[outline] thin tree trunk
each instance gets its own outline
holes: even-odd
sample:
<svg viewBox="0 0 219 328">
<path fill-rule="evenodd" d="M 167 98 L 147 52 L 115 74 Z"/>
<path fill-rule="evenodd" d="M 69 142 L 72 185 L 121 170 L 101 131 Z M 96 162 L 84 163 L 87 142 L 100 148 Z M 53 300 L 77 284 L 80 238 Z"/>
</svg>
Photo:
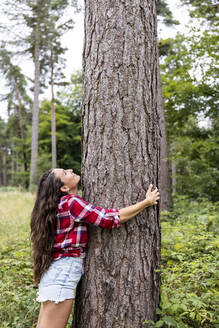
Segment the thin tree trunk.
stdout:
<svg viewBox="0 0 219 328">
<path fill-rule="evenodd" d="M 85 45 L 83 55 L 83 68 L 84 72 L 82 117 L 83 123 L 83 156 L 82 169 L 83 197 L 91 203 L 109 208 L 120 208 L 142 200 L 145 196 L 145 192 L 150 183 L 158 186 L 159 156 L 159 118 L 157 110 L 157 34 L 155 1 L 130 0 L 122 1 L 118 0 L 112 1 L 91 0 L 85 2 Z M 132 328 L 150 327 L 144 320 L 156 320 L 156 309 L 159 303 L 160 274 L 156 271 L 160 266 L 160 237 L 159 206 L 148 208 L 121 228 L 109 231 L 94 227 L 89 227 L 89 242 L 85 274 L 77 290 L 73 328 Z"/>
<path fill-rule="evenodd" d="M 11 148 L 11 175 L 12 185 L 14 185 L 15 171 L 14 155 L 13 145 L 12 143 Z"/>
<path fill-rule="evenodd" d="M 19 171 L 19 159 L 18 152 L 16 152 L 16 163 L 15 161 L 16 166 L 15 170 L 17 174 Z"/>
<path fill-rule="evenodd" d="M 55 168 L 56 168 L 56 123 L 55 112 L 54 93 L 54 66 L 53 53 L 51 49 L 51 97 L 52 95 L 51 102 L 51 125 L 52 143 L 52 167 Z"/>
<path fill-rule="evenodd" d="M 19 91 L 18 85 L 16 83 L 16 96 L 18 103 L 19 122 L 20 131 L 20 135 L 22 142 L 22 146 L 23 164 L 23 168 L 26 173 L 27 171 L 27 161 L 25 147 L 25 143 L 24 130 L 23 125 L 22 110 L 22 106 Z"/>
<path fill-rule="evenodd" d="M 172 190 L 173 194 L 176 194 L 176 163 L 174 159 L 173 158 L 171 164 L 172 162 Z"/>
<path fill-rule="evenodd" d="M 29 186 L 30 190 L 34 189 L 34 185 L 36 184 L 37 180 L 37 168 L 38 146 L 38 136 L 39 114 L 39 103 L 40 81 L 40 62 L 39 58 L 40 50 L 40 8 L 39 4 L 41 2 L 38 0 L 37 2 L 38 10 L 38 14 L 36 27 L 35 34 L 35 38 L 34 61 L 35 68 L 34 85 L 34 100 L 32 118 L 32 133 L 31 152 L 30 175 L 30 182 Z"/>
<path fill-rule="evenodd" d="M 173 194 L 176 194 L 176 163 L 174 159 L 172 161 L 172 186 Z"/>
<path fill-rule="evenodd" d="M 0 163 L 0 187 L 3 185 L 2 180 L 2 163 Z"/>
<path fill-rule="evenodd" d="M 166 130 L 166 126 L 164 112 L 164 105 L 162 91 L 162 83 L 161 79 L 159 61 L 158 63 L 158 107 L 160 119 L 161 138 L 160 153 L 160 207 L 161 211 L 164 210 L 170 210 L 172 206 L 171 182 L 169 163 L 168 156 L 168 150 Z"/>
<path fill-rule="evenodd" d="M 3 185 L 6 186 L 7 186 L 7 161 L 6 152 L 4 152 L 2 156 L 2 160 L 3 172 Z"/>
<path fill-rule="evenodd" d="M 173 194 L 176 194 L 176 162 L 174 158 L 172 158 L 171 163 L 172 179 L 172 190 Z M 175 148 L 174 144 L 172 144 L 171 147 L 171 153 L 174 154 Z"/>
</svg>

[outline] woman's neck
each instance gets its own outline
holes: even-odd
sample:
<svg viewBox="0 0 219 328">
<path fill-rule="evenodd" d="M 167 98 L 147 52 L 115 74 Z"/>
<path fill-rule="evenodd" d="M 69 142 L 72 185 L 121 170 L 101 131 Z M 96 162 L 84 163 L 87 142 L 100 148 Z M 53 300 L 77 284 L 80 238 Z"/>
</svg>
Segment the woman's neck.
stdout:
<svg viewBox="0 0 219 328">
<path fill-rule="evenodd" d="M 68 193 L 78 195 L 78 191 L 77 187 L 68 191 L 70 192 Z"/>
</svg>

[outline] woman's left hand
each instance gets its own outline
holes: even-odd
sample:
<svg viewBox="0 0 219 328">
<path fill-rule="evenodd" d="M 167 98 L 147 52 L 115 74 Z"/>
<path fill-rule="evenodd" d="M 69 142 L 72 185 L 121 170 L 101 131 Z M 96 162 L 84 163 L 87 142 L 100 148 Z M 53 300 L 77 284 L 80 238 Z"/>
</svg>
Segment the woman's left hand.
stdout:
<svg viewBox="0 0 219 328">
<path fill-rule="evenodd" d="M 159 200 L 159 192 L 157 187 L 156 186 L 155 190 L 152 191 L 152 189 L 153 185 L 151 183 L 146 193 L 146 199 L 149 205 L 149 206 L 154 205 L 156 205 L 158 200 Z"/>
</svg>

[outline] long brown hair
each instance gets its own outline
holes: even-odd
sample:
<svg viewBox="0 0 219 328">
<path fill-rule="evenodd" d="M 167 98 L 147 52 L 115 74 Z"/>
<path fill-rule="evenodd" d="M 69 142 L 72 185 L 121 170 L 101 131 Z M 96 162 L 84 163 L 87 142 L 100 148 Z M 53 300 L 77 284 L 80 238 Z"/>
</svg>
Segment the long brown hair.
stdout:
<svg viewBox="0 0 219 328">
<path fill-rule="evenodd" d="M 54 243 L 54 240 L 57 223 L 57 218 L 56 218 L 59 200 L 64 194 L 60 189 L 63 183 L 60 179 L 55 176 L 52 169 L 50 169 L 41 176 L 39 183 L 35 202 L 31 217 L 31 235 L 30 235 L 32 244 L 33 256 L 34 283 L 38 284 L 43 273 L 47 270 L 50 265 L 52 261 L 52 251 Z"/>
</svg>

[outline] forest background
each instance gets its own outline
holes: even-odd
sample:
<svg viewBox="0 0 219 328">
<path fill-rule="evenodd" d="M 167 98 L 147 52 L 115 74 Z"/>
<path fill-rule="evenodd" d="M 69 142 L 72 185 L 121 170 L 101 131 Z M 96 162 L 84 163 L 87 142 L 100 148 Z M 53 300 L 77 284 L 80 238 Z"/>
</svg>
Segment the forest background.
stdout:
<svg viewBox="0 0 219 328">
<path fill-rule="evenodd" d="M 171 186 L 168 191 L 172 200 L 162 215 L 163 243 L 162 255 L 163 259 L 163 277 L 160 319 L 156 327 L 168 325 L 184 327 L 216 327 L 218 322 L 216 302 L 218 297 L 216 272 L 218 243 L 219 171 L 218 130 L 219 126 L 217 94 L 218 58 L 218 5 L 216 1 L 181 0 L 180 4 L 188 9 L 190 16 L 190 22 L 186 33 L 178 33 L 172 38 L 159 38 L 160 67 L 162 82 L 168 149 L 169 171 Z M 22 193 L 30 188 L 43 172 L 52 166 L 71 168 L 79 175 L 81 168 L 81 120 L 82 74 L 80 70 L 73 72 L 69 81 L 63 74 L 66 48 L 61 45 L 61 36 L 74 27 L 74 13 L 83 9 L 74 1 L 42 1 L 45 5 L 41 28 L 45 38 L 41 40 L 38 65 L 36 61 L 36 41 L 33 37 L 37 23 L 37 13 L 32 1 L 19 1 L 16 11 L 13 2 L 5 0 L 1 14 L 7 16 L 12 24 L 2 22 L 0 27 L 3 34 L 7 36 L 2 39 L 0 51 L 0 62 L 1 80 L 5 85 L 6 92 L 1 92 L 1 101 L 7 104 L 7 119 L 0 116 L 0 185 L 3 199 L 9 199 L 8 191 L 21 195 L 13 188 L 18 186 Z M 39 109 L 37 171 L 36 175 L 30 181 L 32 143 L 33 139 L 33 108 L 36 104 L 36 88 L 42 94 L 49 89 L 52 93 L 39 103 Z M 172 27 L 178 23 L 164 1 L 157 1 L 158 22 Z M 39 73 L 39 84 L 36 86 L 36 78 L 27 77 L 23 72 L 21 61 L 26 57 L 32 60 Z M 1 327 L 19 327 L 19 319 L 10 314 L 5 303 L 0 305 L 4 309 Z M 22 269 L 22 260 L 26 253 L 18 250 L 17 259 L 18 271 L 26 272 L 23 279 L 30 284 L 30 263 Z M 24 321 L 20 327 L 30 327 L 32 307 L 31 302 L 35 290 L 31 290 L 26 299 L 27 304 L 20 305 L 22 310 L 25 306 L 28 310 L 29 325 Z M 8 293 L 7 285 L 11 285 L 22 293 L 21 288 L 17 281 L 7 278 L 1 289 Z M 10 254 L 8 262 L 15 247 L 2 244 L 2 253 Z M 19 242 L 21 251 L 28 236 L 24 234 Z M 10 222 L 5 223 L 3 206 L 0 213 L 5 226 L 11 226 Z M 3 261 L 0 266 L 1 274 L 5 276 L 6 268 Z M 12 291 L 7 296 L 14 298 L 16 294 Z M 32 204 L 31 194 L 27 200 Z M 25 3 L 25 13 L 21 7 Z M 13 30 L 16 23 L 17 29 Z"/>
</svg>

